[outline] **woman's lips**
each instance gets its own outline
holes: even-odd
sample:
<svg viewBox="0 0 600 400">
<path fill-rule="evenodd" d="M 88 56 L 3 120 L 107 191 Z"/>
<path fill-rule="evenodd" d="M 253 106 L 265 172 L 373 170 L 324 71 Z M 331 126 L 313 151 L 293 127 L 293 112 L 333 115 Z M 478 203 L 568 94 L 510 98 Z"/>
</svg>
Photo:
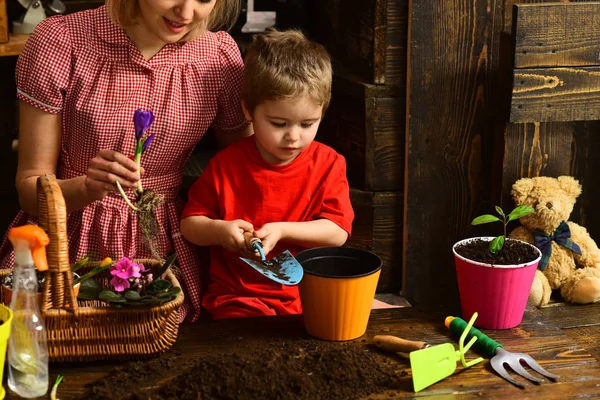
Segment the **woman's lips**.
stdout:
<svg viewBox="0 0 600 400">
<path fill-rule="evenodd" d="M 180 24 L 178 23 L 163 17 L 163 18 L 168 29 L 175 33 L 180 33 L 185 29 L 186 25 L 184 24 Z"/>
</svg>

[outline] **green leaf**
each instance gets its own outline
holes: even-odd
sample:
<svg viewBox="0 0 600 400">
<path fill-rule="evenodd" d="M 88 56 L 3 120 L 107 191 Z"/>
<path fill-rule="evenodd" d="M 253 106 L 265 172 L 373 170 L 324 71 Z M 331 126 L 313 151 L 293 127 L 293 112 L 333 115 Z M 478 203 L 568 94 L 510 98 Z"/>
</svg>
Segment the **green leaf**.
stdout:
<svg viewBox="0 0 600 400">
<path fill-rule="evenodd" d="M 78 293 L 77 299 L 82 300 L 97 300 L 100 298 L 98 297 L 99 291 L 98 293 L 94 292 L 89 292 L 83 291 L 79 290 L 81 291 Z"/>
<path fill-rule="evenodd" d="M 87 279 L 82 281 L 81 280 L 79 292 L 77 298 L 83 300 L 97 300 L 102 289 L 101 285 L 95 280 L 91 279 Z"/>
<path fill-rule="evenodd" d="M 92 277 L 110 268 L 111 264 L 108 265 L 103 267 L 98 266 L 94 268 L 89 272 L 78 279 L 73 280 L 75 285 L 78 282 L 82 282 L 83 280 L 87 280 Z"/>
<path fill-rule="evenodd" d="M 147 304 L 160 303 L 164 302 L 161 298 L 152 296 L 143 299 L 142 302 Z"/>
<path fill-rule="evenodd" d="M 475 218 L 471 223 L 473 225 L 478 225 L 492 222 L 501 221 L 499 218 L 493 215 L 489 214 L 485 214 Z"/>
<path fill-rule="evenodd" d="M 105 301 L 113 303 L 113 302 L 118 303 L 124 303 L 127 301 L 121 295 L 113 291 L 109 290 L 104 290 L 98 295 L 99 299 Z"/>
<path fill-rule="evenodd" d="M 156 295 L 156 297 L 163 299 L 169 299 L 177 296 L 178 295 L 170 292 L 161 292 Z"/>
<path fill-rule="evenodd" d="M 167 271 L 177 258 L 177 254 L 173 253 L 172 255 L 168 257 L 164 264 L 162 265 L 160 269 L 153 273 L 154 277 L 158 279 L 162 278 L 163 274 Z"/>
<path fill-rule="evenodd" d="M 535 209 L 528 205 L 523 205 L 516 208 L 509 214 L 508 218 L 508 222 L 518 219 L 530 214 L 535 213 Z"/>
<path fill-rule="evenodd" d="M 93 258 L 94 260 L 95 256 L 93 253 L 88 253 L 79 259 L 74 263 L 70 265 L 72 273 L 73 272 L 75 272 L 80 269 L 90 264 L 94 263 Z M 87 261 L 82 261 L 82 260 L 86 260 Z"/>
<path fill-rule="evenodd" d="M 126 290 L 124 294 L 125 299 L 129 301 L 139 301 L 141 298 L 140 294 L 137 291 L 133 290 Z"/>
<path fill-rule="evenodd" d="M 495 238 L 494 238 L 490 244 L 489 248 L 491 253 L 495 254 L 501 251 L 505 241 L 505 237 L 503 236 L 499 236 Z"/>
<path fill-rule="evenodd" d="M 495 209 L 498 214 L 504 218 L 505 216 L 504 212 L 503 211 L 499 206 L 495 206 Z"/>
<path fill-rule="evenodd" d="M 91 279 L 86 279 L 81 281 L 80 286 L 80 290 L 92 290 L 101 289 L 101 286 L 99 282 L 95 280 Z"/>
<path fill-rule="evenodd" d="M 167 280 L 159 279 L 155 279 L 157 280 L 154 280 L 148 285 L 147 290 L 150 293 L 167 292 L 172 286 L 171 282 Z"/>
</svg>

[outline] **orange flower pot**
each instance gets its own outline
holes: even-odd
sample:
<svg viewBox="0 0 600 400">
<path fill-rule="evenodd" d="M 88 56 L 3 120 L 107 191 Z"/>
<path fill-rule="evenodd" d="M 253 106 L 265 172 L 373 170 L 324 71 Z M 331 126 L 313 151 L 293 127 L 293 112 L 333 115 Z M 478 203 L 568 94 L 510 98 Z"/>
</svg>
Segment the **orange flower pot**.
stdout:
<svg viewBox="0 0 600 400">
<path fill-rule="evenodd" d="M 322 247 L 305 250 L 295 256 L 304 269 L 304 276 L 299 285 L 300 296 L 302 304 L 305 328 L 310 335 L 324 340 L 341 341 L 355 339 L 365 334 L 382 265 L 381 259 L 373 253 L 358 249 L 343 247 Z"/>
</svg>

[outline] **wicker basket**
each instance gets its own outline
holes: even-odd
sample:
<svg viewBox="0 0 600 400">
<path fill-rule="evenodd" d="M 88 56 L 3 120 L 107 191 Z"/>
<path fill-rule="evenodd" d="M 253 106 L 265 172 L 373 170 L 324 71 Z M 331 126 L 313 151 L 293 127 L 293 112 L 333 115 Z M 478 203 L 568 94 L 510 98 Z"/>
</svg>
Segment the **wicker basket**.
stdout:
<svg viewBox="0 0 600 400">
<path fill-rule="evenodd" d="M 119 360 L 145 358 L 165 351 L 175 343 L 178 333 L 179 311 L 184 300 L 182 292 L 173 300 L 156 306 L 115 308 L 102 301 L 77 301 L 74 294 L 68 252 L 65 202 L 54 175 L 46 175 L 38 178 L 38 222 L 50 237 L 47 254 L 49 268 L 42 294 L 42 309 L 47 330 L 50 362 L 106 360 Z M 99 274 L 94 277 L 106 288 L 108 283 L 109 274 Z M 181 286 L 170 270 L 165 276 L 176 288 Z M 147 266 L 152 267 L 152 260 L 139 260 Z M 11 269 L 0 270 L 0 277 L 7 275 Z"/>
</svg>

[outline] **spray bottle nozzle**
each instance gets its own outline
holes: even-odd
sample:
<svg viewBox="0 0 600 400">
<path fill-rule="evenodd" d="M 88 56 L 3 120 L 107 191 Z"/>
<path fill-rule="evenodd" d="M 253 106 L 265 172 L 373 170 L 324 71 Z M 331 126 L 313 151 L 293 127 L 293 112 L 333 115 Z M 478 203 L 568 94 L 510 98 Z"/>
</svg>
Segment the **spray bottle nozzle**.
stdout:
<svg viewBox="0 0 600 400">
<path fill-rule="evenodd" d="M 44 271 L 48 269 L 48 265 L 46 255 L 46 247 L 50 241 L 48 236 L 41 227 L 34 225 L 26 225 L 14 228 L 11 228 L 8 233 L 8 237 L 12 244 L 15 250 L 15 258 L 19 257 L 19 253 L 28 255 L 30 253 L 36 268 L 40 271 Z"/>
</svg>

